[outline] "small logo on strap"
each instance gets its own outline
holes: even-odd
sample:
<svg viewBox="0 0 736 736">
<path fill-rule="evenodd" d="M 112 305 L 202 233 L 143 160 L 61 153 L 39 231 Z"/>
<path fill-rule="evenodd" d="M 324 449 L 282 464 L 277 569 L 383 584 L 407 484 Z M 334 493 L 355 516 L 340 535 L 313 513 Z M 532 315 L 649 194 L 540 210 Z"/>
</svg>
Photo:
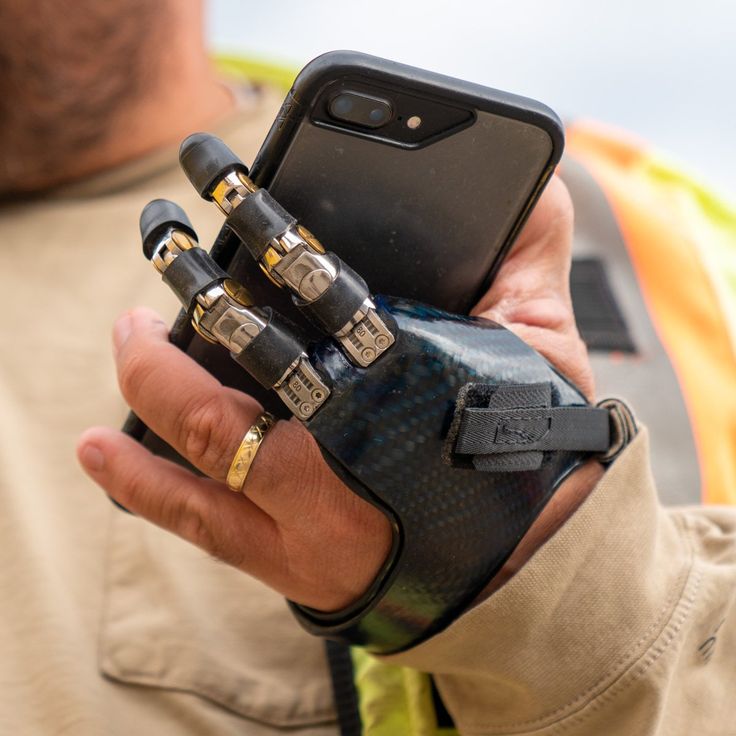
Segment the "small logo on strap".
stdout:
<svg viewBox="0 0 736 736">
<path fill-rule="evenodd" d="M 546 435 L 549 430 L 549 421 L 540 419 L 533 420 L 517 418 L 511 418 L 497 425 L 494 440 L 496 444 L 511 444 L 518 445 L 535 443 L 539 441 Z"/>
</svg>

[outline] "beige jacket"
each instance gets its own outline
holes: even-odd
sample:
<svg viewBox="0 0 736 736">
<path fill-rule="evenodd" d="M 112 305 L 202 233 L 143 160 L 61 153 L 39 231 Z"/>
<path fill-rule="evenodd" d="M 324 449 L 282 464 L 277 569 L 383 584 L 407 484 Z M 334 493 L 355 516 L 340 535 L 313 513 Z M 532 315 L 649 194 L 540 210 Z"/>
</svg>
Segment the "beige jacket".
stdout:
<svg viewBox="0 0 736 736">
<path fill-rule="evenodd" d="M 44 201 L 6 206 L 0 212 L 0 274 L 5 310 L 1 324 L 0 397 L 0 735 L 201 734 L 265 736 L 284 732 L 324 736 L 338 734 L 322 643 L 300 630 L 279 595 L 174 537 L 117 510 L 76 466 L 73 450 L 77 435 L 91 423 L 119 425 L 126 414 L 116 388 L 109 341 L 110 326 L 117 313 L 135 304 L 147 303 L 173 318 L 177 305 L 140 254 L 137 220 L 142 206 L 153 197 L 170 197 L 186 207 L 205 244 L 215 236 L 221 218 L 199 200 L 175 165 L 173 149 L 68 189 Z M 730 510 L 662 511 L 647 469 L 647 436 L 642 432 L 572 519 L 511 582 L 440 635 L 393 660 L 437 673 L 440 690 L 464 734 L 736 734 L 736 620 L 733 609 L 736 575 L 736 514 Z M 247 160 L 253 156 L 274 115 L 279 100 L 268 96 L 224 131 L 225 140 Z"/>
</svg>

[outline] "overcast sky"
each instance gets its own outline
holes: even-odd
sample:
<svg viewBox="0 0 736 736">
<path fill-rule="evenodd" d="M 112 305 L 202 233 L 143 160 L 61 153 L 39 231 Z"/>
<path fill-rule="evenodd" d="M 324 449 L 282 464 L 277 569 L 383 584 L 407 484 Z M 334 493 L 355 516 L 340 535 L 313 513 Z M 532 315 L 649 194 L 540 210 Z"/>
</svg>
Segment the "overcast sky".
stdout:
<svg viewBox="0 0 736 736">
<path fill-rule="evenodd" d="M 736 4 L 731 0 L 704 0 L 696 4 L 679 0 L 617 0 L 616 4 L 591 0 L 537 0 L 446 2 L 435 0 L 373 0 L 369 3 L 349 3 L 344 0 L 255 2 L 244 0 L 210 0 L 210 35 L 213 47 L 298 66 L 328 49 L 351 48 L 537 98 L 554 108 L 563 117 L 592 117 L 622 126 L 653 142 L 736 201 Z"/>
</svg>

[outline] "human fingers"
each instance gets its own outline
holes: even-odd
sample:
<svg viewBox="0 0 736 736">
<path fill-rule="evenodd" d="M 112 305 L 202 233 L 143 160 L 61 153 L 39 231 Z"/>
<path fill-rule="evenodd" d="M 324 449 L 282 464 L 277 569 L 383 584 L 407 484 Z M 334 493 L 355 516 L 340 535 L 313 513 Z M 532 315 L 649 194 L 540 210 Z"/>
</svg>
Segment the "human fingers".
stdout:
<svg viewBox="0 0 736 736">
<path fill-rule="evenodd" d="M 238 435 L 242 438 L 248 428 L 255 422 L 262 410 L 259 403 L 247 395 L 226 388 L 203 368 L 168 341 L 168 328 L 156 313 L 146 308 L 136 308 L 122 315 L 115 324 L 113 331 L 116 367 L 121 391 L 128 404 L 148 426 L 200 470 L 214 479 L 225 480 L 233 450 L 232 437 Z"/>
<path fill-rule="evenodd" d="M 135 309 L 117 323 L 114 332 L 117 349 L 116 360 L 121 391 L 131 407 L 150 428 L 196 467 L 215 480 L 225 481 L 233 458 L 246 433 L 261 413 L 261 405 L 241 392 L 224 387 L 200 366 L 168 342 L 165 326 L 151 309 Z M 264 511 L 274 518 L 293 540 L 312 534 L 322 534 L 324 539 L 345 538 L 347 529 L 362 541 L 364 559 L 380 563 L 390 536 L 389 524 L 381 512 L 347 489 L 324 462 L 317 443 L 300 423 L 281 421 L 270 429 L 259 447 L 245 481 L 243 492 Z"/>
<path fill-rule="evenodd" d="M 257 420 L 262 411 L 260 404 L 246 394 L 223 386 L 200 366 L 168 341 L 166 327 L 155 313 L 147 309 L 134 309 L 117 322 L 113 332 L 116 349 L 116 363 L 121 391 L 128 404 L 149 427 L 203 473 L 218 481 L 225 482 L 233 458 L 247 431 Z M 298 513 L 306 503 L 304 488 L 343 488 L 325 464 L 315 443 L 301 425 L 290 422 L 279 422 L 266 433 L 246 479 L 243 491 L 263 509 L 284 521 Z"/>
<path fill-rule="evenodd" d="M 344 513 L 336 497 L 310 506 L 311 515 L 305 512 L 291 522 L 284 523 L 272 517 L 245 495 L 233 493 L 217 481 L 198 477 L 169 461 L 156 457 L 125 434 L 106 428 L 91 428 L 80 437 L 77 450 L 79 460 L 86 471 L 112 498 L 132 512 L 193 543 L 219 559 L 259 579 L 291 600 L 316 609 L 328 611 L 342 609 L 359 597 L 374 578 L 390 547 L 390 536 L 384 516 L 353 494 L 343 490 L 339 497 L 358 508 L 375 513 Z M 271 488 L 273 497 L 280 495 L 284 488 Z"/>
<path fill-rule="evenodd" d="M 274 521 L 245 496 L 233 493 L 214 481 L 197 477 L 180 466 L 155 456 L 123 433 L 106 428 L 89 428 L 80 438 L 77 449 L 79 461 L 91 477 L 116 501 L 135 514 L 178 535 L 226 562 L 246 570 L 262 578 L 278 577 L 282 554 Z"/>
</svg>

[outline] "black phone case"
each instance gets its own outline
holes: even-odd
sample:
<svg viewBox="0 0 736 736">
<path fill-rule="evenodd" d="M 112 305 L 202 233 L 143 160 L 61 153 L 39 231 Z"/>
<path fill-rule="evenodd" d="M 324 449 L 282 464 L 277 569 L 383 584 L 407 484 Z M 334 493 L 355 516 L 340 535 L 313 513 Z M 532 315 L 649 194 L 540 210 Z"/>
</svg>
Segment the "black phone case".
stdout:
<svg viewBox="0 0 736 736">
<path fill-rule="evenodd" d="M 482 281 L 464 289 L 463 293 L 473 293 L 473 301 L 488 288 L 505 256 L 561 158 L 564 145 L 563 126 L 556 114 L 548 107 L 537 101 L 361 53 L 349 51 L 333 51 L 316 58 L 301 71 L 288 94 L 251 168 L 251 176 L 258 185 L 267 188 L 289 148 L 294 134 L 303 118 L 309 114 L 312 102 L 326 85 L 343 77 L 360 77 L 368 82 L 391 86 L 404 85 L 419 94 L 444 100 L 449 98 L 460 105 L 527 123 L 545 131 L 551 142 L 551 154 L 532 194 L 518 216 L 502 248 Z M 270 411 L 283 418 L 291 416 L 274 393 L 265 391 L 232 361 L 224 348 L 207 343 L 193 331 L 188 315 L 181 312 L 172 327 L 170 339 L 225 384 L 250 393 Z M 310 337 L 317 337 L 317 332 L 296 314 L 289 295 L 268 282 L 259 267 L 227 228 L 223 227 L 210 252 L 213 258 L 236 279 L 246 284 L 256 303 L 269 305 L 295 319 Z M 148 429 L 132 412 L 123 427 L 125 431 L 153 451 L 186 464 L 170 447 Z M 350 264 L 350 253 L 338 252 Z M 316 225 L 305 222 L 305 226 L 314 229 Z"/>
</svg>

